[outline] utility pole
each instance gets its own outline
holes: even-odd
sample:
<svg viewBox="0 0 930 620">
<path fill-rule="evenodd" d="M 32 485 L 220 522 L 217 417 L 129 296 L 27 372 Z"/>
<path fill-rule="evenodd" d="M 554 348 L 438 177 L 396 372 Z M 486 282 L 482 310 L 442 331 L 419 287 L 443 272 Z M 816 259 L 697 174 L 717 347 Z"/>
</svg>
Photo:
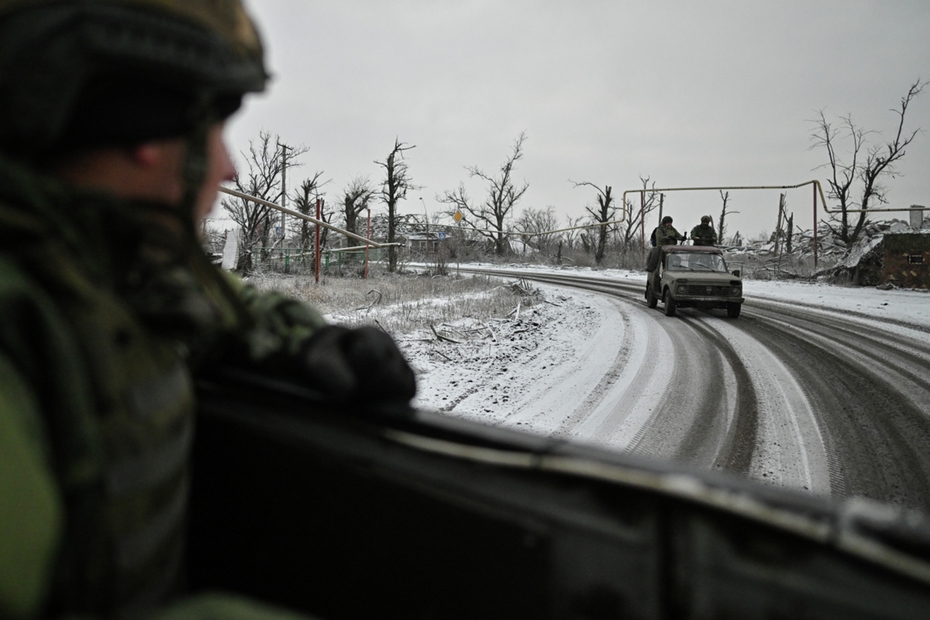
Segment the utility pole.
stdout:
<svg viewBox="0 0 930 620">
<path fill-rule="evenodd" d="M 367 208 L 367 227 L 366 234 L 365 257 L 364 274 L 363 278 L 368 280 L 369 268 L 369 251 L 370 245 L 368 241 L 371 239 L 371 210 Z"/>
<path fill-rule="evenodd" d="M 287 207 L 287 190 L 286 181 L 287 159 L 287 153 L 288 149 L 293 148 L 279 142 L 278 145 L 281 150 L 282 170 L 282 183 L 281 206 Z M 282 210 L 280 223 L 281 229 L 282 242 L 286 236 L 286 214 Z"/>
<path fill-rule="evenodd" d="M 429 226 L 427 209 L 424 200 L 421 195 L 419 199 L 423 205 L 425 218 L 425 225 L 426 247 L 426 252 L 428 256 L 430 249 L 430 244 L 431 242 L 429 234 Z"/>
<path fill-rule="evenodd" d="M 315 274 L 315 283 L 319 284 L 320 271 L 321 267 L 321 226 L 320 226 L 322 206 L 322 199 L 318 198 L 316 200 L 316 216 L 317 222 L 315 226 L 315 266 L 314 270 Z"/>
</svg>

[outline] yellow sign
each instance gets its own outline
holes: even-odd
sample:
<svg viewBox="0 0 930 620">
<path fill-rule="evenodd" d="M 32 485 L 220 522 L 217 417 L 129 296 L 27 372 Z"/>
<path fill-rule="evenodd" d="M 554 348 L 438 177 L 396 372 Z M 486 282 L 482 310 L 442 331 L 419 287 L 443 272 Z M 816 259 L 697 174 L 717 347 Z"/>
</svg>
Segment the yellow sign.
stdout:
<svg viewBox="0 0 930 620">
<path fill-rule="evenodd" d="M 463 217 L 461 212 L 460 211 L 456 211 L 456 212 L 454 215 L 454 219 L 457 223 L 461 221 L 462 217 Z"/>
</svg>

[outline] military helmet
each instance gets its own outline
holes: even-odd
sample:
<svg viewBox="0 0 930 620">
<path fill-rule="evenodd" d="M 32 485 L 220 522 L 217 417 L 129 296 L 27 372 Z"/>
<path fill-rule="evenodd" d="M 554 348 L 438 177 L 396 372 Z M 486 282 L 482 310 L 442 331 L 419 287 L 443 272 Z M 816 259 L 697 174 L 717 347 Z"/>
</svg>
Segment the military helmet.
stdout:
<svg viewBox="0 0 930 620">
<path fill-rule="evenodd" d="M 50 153 L 97 146 L 129 145 L 154 139 L 186 135 L 206 114 L 220 120 L 239 107 L 243 93 L 263 91 L 267 79 L 262 48 L 257 32 L 239 0 L 0 0 L 0 119 L 0 150 L 19 157 L 40 158 Z"/>
<path fill-rule="evenodd" d="M 673 218 L 670 216 L 664 216 L 662 219 L 662 224 L 672 223 L 673 222 Z"/>
<path fill-rule="evenodd" d="M 701 222 L 703 223 L 707 223 L 711 222 L 711 218 L 709 215 L 705 215 L 701 217 Z"/>
</svg>

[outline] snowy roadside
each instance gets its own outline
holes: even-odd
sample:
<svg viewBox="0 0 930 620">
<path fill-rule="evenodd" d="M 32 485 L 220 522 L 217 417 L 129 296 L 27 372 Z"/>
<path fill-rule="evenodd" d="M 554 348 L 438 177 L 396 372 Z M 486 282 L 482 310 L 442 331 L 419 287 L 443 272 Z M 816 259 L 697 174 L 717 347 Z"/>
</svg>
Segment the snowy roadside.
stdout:
<svg viewBox="0 0 930 620">
<path fill-rule="evenodd" d="M 583 381 L 587 367 L 609 363 L 618 353 L 617 349 L 602 344 L 606 341 L 620 342 L 622 326 L 616 324 L 614 301 L 591 293 L 572 291 L 534 284 L 541 300 L 507 318 L 484 322 L 464 319 L 456 323 L 437 326 L 437 333 L 421 332 L 398 337 L 399 343 L 418 374 L 418 394 L 415 405 L 491 424 L 500 424 L 521 411 L 532 409 L 540 413 L 550 410 L 564 410 L 577 405 L 577 395 L 569 388 L 573 382 Z M 559 394 L 563 394 L 566 402 L 560 402 Z"/>
</svg>

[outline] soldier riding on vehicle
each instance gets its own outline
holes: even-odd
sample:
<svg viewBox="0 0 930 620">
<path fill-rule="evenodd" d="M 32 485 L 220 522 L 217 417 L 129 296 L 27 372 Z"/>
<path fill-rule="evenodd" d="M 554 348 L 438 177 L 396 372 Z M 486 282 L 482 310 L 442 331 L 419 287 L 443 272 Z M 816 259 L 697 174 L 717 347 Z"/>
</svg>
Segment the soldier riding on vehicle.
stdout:
<svg viewBox="0 0 930 620">
<path fill-rule="evenodd" d="M 692 244 L 698 246 L 713 246 L 717 244 L 717 234 L 712 224 L 712 218 L 708 215 L 701 216 L 701 223 L 693 228 L 691 231 Z"/>
<path fill-rule="evenodd" d="M 678 232 L 673 225 L 673 219 L 670 215 L 662 218 L 661 225 L 655 229 L 654 234 L 655 241 L 653 245 L 656 247 L 661 247 L 665 245 L 674 245 L 686 240 L 686 236 Z"/>
<path fill-rule="evenodd" d="M 660 264 L 662 257 L 662 247 L 668 245 L 675 245 L 686 240 L 686 237 L 678 232 L 673 226 L 673 218 L 670 216 L 664 216 L 661 221 L 661 225 L 654 230 L 651 236 L 651 243 L 654 246 L 647 258 L 646 269 L 648 273 L 646 281 L 652 285 L 656 284 Z"/>
</svg>

